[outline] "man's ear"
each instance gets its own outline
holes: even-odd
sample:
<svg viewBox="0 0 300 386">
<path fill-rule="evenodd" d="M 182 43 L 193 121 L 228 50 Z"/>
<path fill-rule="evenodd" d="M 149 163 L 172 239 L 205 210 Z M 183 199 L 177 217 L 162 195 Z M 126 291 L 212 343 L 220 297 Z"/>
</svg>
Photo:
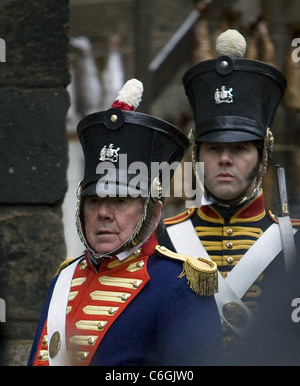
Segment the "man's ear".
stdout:
<svg viewBox="0 0 300 386">
<path fill-rule="evenodd" d="M 162 212 L 163 205 L 162 201 L 158 200 L 158 201 L 155 208 L 154 217 L 155 229 L 156 229 L 160 221 L 161 216 Z"/>
<path fill-rule="evenodd" d="M 263 169 L 263 161 L 261 160 L 259 164 L 258 173 L 261 173 Z"/>
</svg>

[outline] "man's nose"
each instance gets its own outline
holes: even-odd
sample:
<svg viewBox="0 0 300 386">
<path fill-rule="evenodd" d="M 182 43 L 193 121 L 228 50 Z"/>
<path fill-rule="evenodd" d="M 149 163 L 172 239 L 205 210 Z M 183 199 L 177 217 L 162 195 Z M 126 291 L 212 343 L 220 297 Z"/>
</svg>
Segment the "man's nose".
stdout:
<svg viewBox="0 0 300 386">
<path fill-rule="evenodd" d="M 104 202 L 99 203 L 98 212 L 98 218 L 101 220 L 103 220 L 107 219 L 112 220 L 114 216 L 114 212 L 112 206 L 105 200 L 102 201 Z"/>
<path fill-rule="evenodd" d="M 219 162 L 222 165 L 232 165 L 233 160 L 231 151 L 229 149 L 225 149 L 221 152 Z"/>
</svg>

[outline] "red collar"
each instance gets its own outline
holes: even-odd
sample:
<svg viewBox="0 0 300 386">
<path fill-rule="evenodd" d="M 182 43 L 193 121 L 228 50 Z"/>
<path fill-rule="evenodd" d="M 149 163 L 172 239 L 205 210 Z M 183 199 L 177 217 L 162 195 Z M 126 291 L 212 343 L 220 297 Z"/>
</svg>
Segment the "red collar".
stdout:
<svg viewBox="0 0 300 386">
<path fill-rule="evenodd" d="M 140 249 L 140 253 L 136 255 L 136 257 L 150 256 L 155 253 L 155 248 L 158 244 L 156 233 L 157 232 L 153 232 L 143 245 L 138 249 Z M 106 269 L 107 265 L 112 262 L 118 260 L 118 259 L 115 255 L 114 257 L 105 259 L 101 265 L 101 271 Z M 88 257 L 87 251 L 85 251 L 85 259 L 89 268 L 93 271 L 95 271 L 95 267 L 94 266 Z M 127 258 L 123 260 L 125 262 L 129 259 L 135 258 L 135 253 L 131 253 Z"/>
<path fill-rule="evenodd" d="M 231 218 L 229 222 L 231 223 L 244 222 L 258 221 L 264 217 L 266 213 L 264 205 L 265 200 L 264 199 L 264 195 L 262 190 L 258 196 L 251 200 L 234 214 Z M 217 210 L 213 206 L 210 205 L 206 206 L 201 206 L 197 211 L 198 216 L 204 220 L 216 223 L 224 224 L 225 220 Z"/>
</svg>

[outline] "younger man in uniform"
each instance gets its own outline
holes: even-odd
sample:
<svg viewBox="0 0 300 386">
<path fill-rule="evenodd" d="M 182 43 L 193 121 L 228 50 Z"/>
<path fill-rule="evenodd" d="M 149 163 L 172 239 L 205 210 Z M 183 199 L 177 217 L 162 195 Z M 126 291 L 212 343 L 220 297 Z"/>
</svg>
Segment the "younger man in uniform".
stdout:
<svg viewBox="0 0 300 386">
<path fill-rule="evenodd" d="M 204 193 L 203 204 L 198 208 L 192 208 L 177 216 L 164 220 L 167 227 L 167 237 L 171 239 L 171 245 L 164 239 L 164 243 L 178 252 L 194 256 L 201 255 L 210 258 L 217 264 L 219 272 L 219 291 L 215 296 L 223 323 L 224 364 L 258 364 L 291 363 L 294 354 L 293 347 L 295 324 L 291 319 L 291 303 L 294 297 L 299 297 L 299 285 L 292 273 L 300 269 L 296 256 L 293 233 L 297 232 L 295 238 L 299 248 L 299 220 L 285 221 L 284 229 L 279 229 L 278 220 L 264 205 L 264 195 L 261 187 L 271 153 L 274 139 L 269 127 L 286 86 L 285 78 L 277 69 L 265 63 L 243 58 L 246 50 L 246 41 L 236 30 L 229 30 L 219 36 L 216 47 L 218 59 L 202 62 L 187 71 L 183 79 L 186 93 L 193 110 L 195 119 L 195 129 L 190 132 L 194 169 L 198 183 L 203 186 L 197 162 L 204 162 Z M 262 315 L 262 322 L 257 322 L 256 315 Z M 287 253 L 282 247 L 287 243 Z M 242 346 L 238 345 L 241 338 L 243 342 Z"/>
</svg>

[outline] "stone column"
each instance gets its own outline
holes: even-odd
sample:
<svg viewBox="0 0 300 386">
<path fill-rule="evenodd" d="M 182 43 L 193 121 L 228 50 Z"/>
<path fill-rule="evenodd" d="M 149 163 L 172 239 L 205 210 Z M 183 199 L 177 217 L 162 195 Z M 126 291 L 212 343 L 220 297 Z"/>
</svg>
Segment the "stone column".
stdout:
<svg viewBox="0 0 300 386">
<path fill-rule="evenodd" d="M 69 106 L 69 97 L 65 88 L 69 82 L 69 75 L 67 61 L 68 39 L 68 21 L 69 15 L 68 0 L 2 0 L 0 8 L 0 38 L 5 41 L 6 54 L 5 61 L 0 62 L 0 254 L 0 296 L 6 303 L 6 322 L 0 323 L 1 333 L 5 348 L 2 363 L 10 365 L 26 365 L 31 344 L 35 334 L 37 324 L 49 285 L 59 263 L 66 257 L 63 231 L 61 207 L 67 187 L 66 177 L 67 163 L 67 141 L 65 125 L 66 114 Z"/>
</svg>

